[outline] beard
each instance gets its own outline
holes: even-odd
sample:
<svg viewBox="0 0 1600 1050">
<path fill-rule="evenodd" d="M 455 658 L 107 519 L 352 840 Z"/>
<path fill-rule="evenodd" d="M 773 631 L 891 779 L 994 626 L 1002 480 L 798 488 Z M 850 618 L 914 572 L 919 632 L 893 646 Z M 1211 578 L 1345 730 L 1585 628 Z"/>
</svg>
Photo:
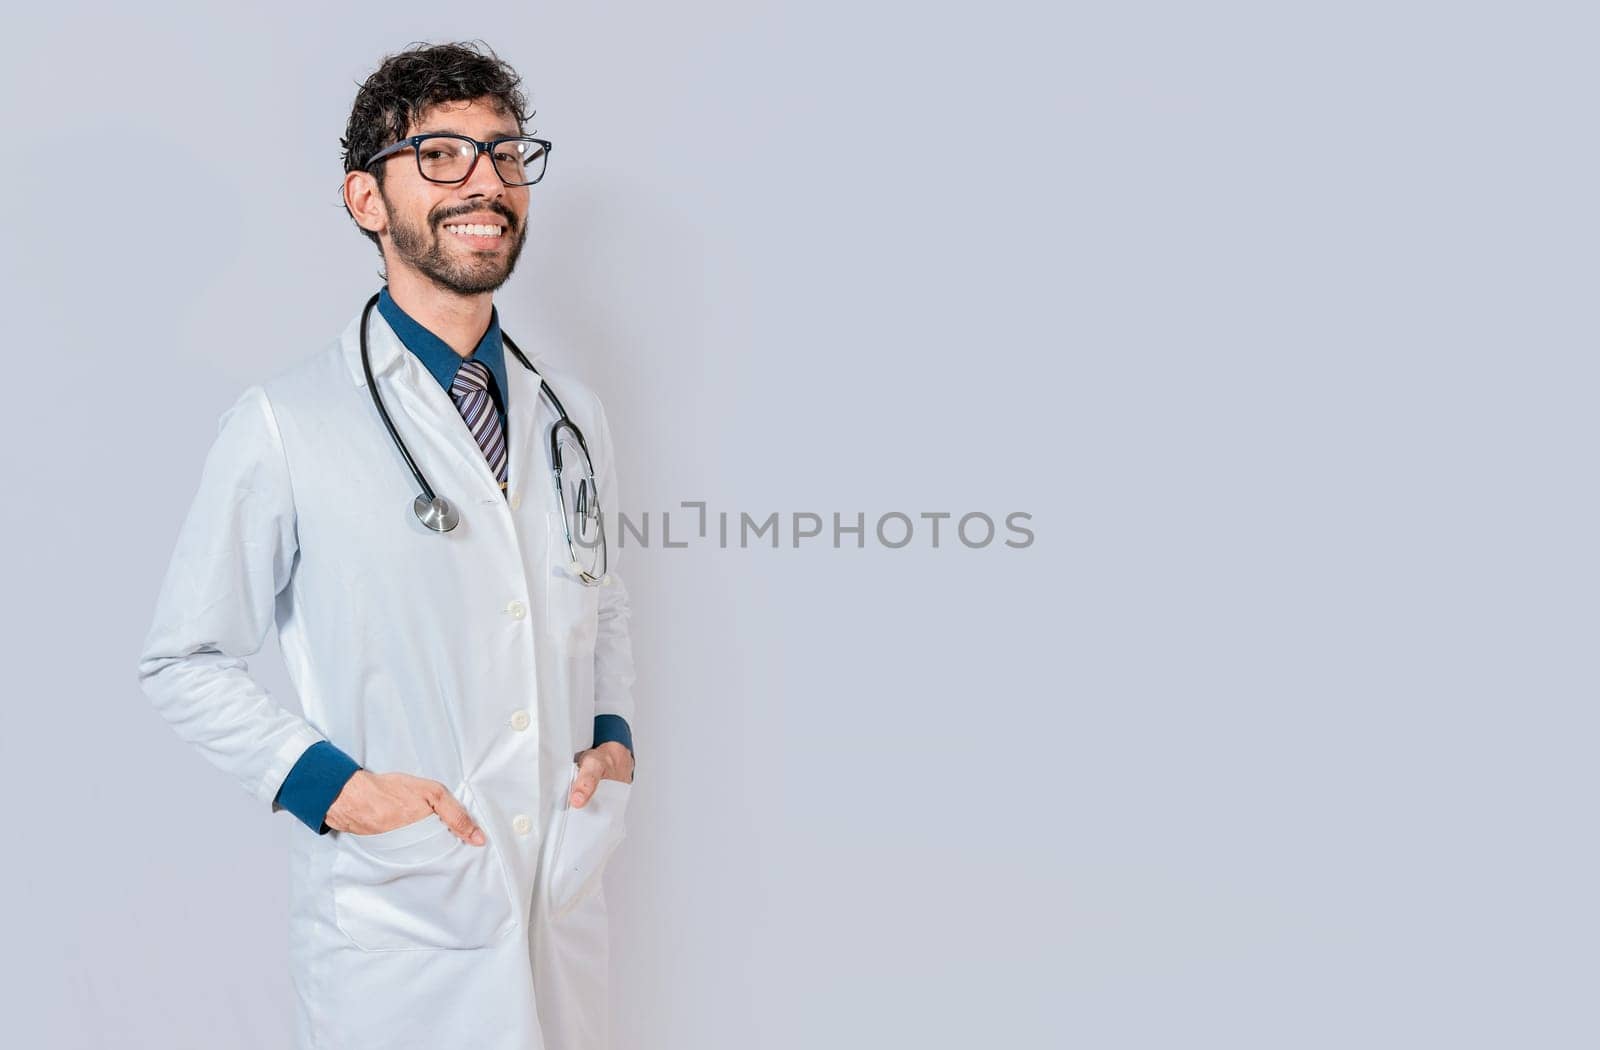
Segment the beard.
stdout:
<svg viewBox="0 0 1600 1050">
<path fill-rule="evenodd" d="M 482 253 L 463 247 L 458 254 L 445 241 L 452 235 L 443 229 L 444 221 L 432 224 L 432 230 L 405 222 L 390 208 L 390 236 L 398 258 L 426 276 L 438 286 L 459 295 L 471 295 L 495 291 L 510 278 L 526 239 L 527 225 L 514 230 L 514 222 L 503 213 L 499 213 L 505 227 L 502 237 L 515 237 L 506 253 Z"/>
</svg>

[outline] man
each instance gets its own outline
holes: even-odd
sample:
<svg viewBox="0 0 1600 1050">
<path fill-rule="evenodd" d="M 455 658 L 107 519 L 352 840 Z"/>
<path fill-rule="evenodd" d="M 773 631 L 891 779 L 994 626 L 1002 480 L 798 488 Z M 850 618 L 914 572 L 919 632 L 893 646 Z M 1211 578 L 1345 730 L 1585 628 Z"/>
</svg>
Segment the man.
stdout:
<svg viewBox="0 0 1600 1050">
<path fill-rule="evenodd" d="M 554 485 L 549 438 L 559 418 L 545 385 L 584 437 L 602 514 L 618 506 L 611 432 L 599 399 L 576 379 L 507 354 L 492 295 L 509 278 L 528 234 L 530 184 L 542 175 L 549 144 L 525 137 L 520 79 L 506 64 L 467 45 L 417 46 L 387 58 L 359 90 L 347 127 L 343 202 L 385 259 L 387 285 L 336 341 L 246 392 L 224 413 L 166 577 L 138 668 L 143 690 L 176 731 L 274 811 L 286 809 L 311 829 L 293 839 L 290 946 L 298 1044 L 305 1050 L 599 1050 L 607 1044 L 607 922 L 599 872 L 619 840 L 633 772 L 629 601 L 612 557 L 597 586 L 574 568 L 593 558 L 570 540 L 574 511 Z M 258 651 L 274 622 L 304 717 L 282 707 L 249 676 L 244 657 Z M 396 440 L 460 520 L 439 532 L 415 512 L 416 479 Z M 588 472 L 568 458 L 561 488 Z M 396 433 L 385 427 L 372 394 L 379 394 Z"/>
</svg>

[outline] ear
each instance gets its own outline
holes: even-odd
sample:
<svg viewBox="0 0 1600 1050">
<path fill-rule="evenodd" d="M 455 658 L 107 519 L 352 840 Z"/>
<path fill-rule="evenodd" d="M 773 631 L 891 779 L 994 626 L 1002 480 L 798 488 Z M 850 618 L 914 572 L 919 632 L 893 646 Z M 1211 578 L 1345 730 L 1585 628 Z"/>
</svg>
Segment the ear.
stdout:
<svg viewBox="0 0 1600 1050">
<path fill-rule="evenodd" d="M 352 171 L 345 174 L 342 191 L 345 204 L 359 226 L 366 230 L 380 234 L 386 232 L 388 223 L 387 207 L 378 189 L 375 177 L 370 173 L 362 171 Z"/>
</svg>

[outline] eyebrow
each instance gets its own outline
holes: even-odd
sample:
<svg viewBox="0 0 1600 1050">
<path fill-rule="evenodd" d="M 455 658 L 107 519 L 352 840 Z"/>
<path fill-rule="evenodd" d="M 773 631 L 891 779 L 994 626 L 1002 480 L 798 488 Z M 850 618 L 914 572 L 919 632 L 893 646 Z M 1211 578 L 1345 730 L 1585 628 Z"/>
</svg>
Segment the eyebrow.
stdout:
<svg viewBox="0 0 1600 1050">
<path fill-rule="evenodd" d="M 440 134 L 453 134 L 475 139 L 475 137 L 467 132 L 453 128 L 434 128 L 419 131 L 415 133 L 419 135 Z M 492 132 L 489 137 L 483 141 L 490 141 L 500 138 L 511 138 L 524 137 L 521 131 L 502 131 Z"/>
</svg>

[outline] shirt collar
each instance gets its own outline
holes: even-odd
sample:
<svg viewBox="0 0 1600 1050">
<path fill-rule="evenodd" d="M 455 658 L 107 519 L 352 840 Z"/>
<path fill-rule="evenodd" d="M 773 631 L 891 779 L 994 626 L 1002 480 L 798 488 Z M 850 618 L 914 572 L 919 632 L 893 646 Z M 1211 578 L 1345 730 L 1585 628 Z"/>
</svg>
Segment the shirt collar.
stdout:
<svg viewBox="0 0 1600 1050">
<path fill-rule="evenodd" d="M 478 360 L 488 367 L 495 380 L 502 399 L 509 397 L 504 353 L 496 308 L 492 306 L 489 325 L 471 354 L 464 359 L 446 343 L 404 311 L 391 297 L 386 284 L 380 291 L 377 307 L 401 341 L 419 360 L 442 386 L 446 393 L 450 393 L 456 375 L 465 360 Z"/>
</svg>

